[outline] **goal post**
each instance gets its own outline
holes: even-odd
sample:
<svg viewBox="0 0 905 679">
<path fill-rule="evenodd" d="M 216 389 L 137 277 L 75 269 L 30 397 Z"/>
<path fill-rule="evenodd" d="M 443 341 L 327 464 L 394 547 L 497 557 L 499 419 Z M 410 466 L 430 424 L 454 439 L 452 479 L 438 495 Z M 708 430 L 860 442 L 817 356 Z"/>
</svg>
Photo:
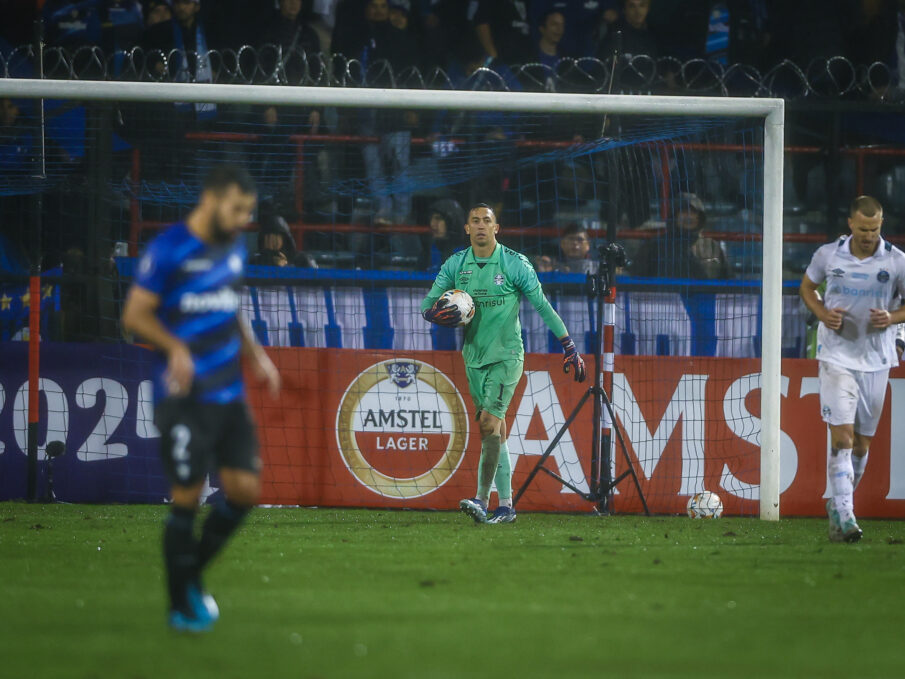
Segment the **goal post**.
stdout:
<svg viewBox="0 0 905 679">
<path fill-rule="evenodd" d="M 93 81 L 67 81 L 0 78 L 0 96 L 21 99 L 68 99 L 82 101 L 177 102 L 192 104 L 229 104 L 310 107 L 325 106 L 341 108 L 479 111 L 483 112 L 591 115 L 635 115 L 655 117 L 756 118 L 763 121 L 762 335 L 760 381 L 760 518 L 767 520 L 779 519 L 782 292 L 782 216 L 784 100 L 771 98 L 723 98 L 684 96 L 576 94 L 442 90 L 300 87 L 279 86 Z"/>
</svg>

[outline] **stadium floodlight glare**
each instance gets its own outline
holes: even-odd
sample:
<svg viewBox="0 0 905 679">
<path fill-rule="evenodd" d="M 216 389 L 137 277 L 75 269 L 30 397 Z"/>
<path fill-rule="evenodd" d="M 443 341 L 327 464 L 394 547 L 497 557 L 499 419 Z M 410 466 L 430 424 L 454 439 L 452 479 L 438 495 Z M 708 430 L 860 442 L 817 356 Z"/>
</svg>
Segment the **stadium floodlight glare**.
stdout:
<svg viewBox="0 0 905 679">
<path fill-rule="evenodd" d="M 762 299 L 760 479 L 760 515 L 762 519 L 775 520 L 779 517 L 782 279 L 782 206 L 784 103 L 780 98 L 730 98 L 472 91 L 299 87 L 170 83 L 0 79 L 0 97 L 92 101 L 172 102 L 314 107 L 318 106 L 395 109 L 482 111 L 521 113 L 637 115 L 659 117 L 757 118 L 763 120 L 763 224 Z"/>
</svg>

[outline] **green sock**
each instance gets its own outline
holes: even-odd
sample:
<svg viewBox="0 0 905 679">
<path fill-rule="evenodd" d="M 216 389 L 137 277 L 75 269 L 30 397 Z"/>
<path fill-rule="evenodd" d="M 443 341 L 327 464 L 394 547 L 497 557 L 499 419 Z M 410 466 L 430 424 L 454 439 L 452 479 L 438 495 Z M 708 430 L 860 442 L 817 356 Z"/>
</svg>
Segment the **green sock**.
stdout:
<svg viewBox="0 0 905 679">
<path fill-rule="evenodd" d="M 501 444 L 501 437 L 497 434 L 490 434 L 482 440 L 482 451 L 479 464 L 478 479 L 478 490 L 477 497 L 486 504 L 489 499 L 491 486 L 499 463 Z"/>
<path fill-rule="evenodd" d="M 512 492 L 511 480 L 512 476 L 512 470 L 508 446 L 508 442 L 504 441 L 500 447 L 500 457 L 494 480 L 501 506 L 511 506 Z"/>
</svg>

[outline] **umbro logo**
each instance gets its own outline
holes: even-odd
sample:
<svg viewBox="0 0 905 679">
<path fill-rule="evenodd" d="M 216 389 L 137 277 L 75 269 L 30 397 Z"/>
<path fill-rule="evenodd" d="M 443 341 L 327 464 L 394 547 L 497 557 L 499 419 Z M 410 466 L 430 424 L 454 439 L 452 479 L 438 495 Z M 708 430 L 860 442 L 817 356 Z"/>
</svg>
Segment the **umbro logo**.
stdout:
<svg viewBox="0 0 905 679">
<path fill-rule="evenodd" d="M 845 273 L 844 269 L 838 268 L 833 269 L 829 272 L 835 277 L 844 277 Z"/>
</svg>

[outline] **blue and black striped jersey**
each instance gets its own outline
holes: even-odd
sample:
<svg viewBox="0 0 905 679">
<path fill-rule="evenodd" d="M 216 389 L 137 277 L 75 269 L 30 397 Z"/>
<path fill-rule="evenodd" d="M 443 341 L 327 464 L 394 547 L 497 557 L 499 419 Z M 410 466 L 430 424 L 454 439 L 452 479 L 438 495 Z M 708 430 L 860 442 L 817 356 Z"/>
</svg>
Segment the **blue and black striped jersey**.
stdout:
<svg viewBox="0 0 905 679">
<path fill-rule="evenodd" d="M 195 374 L 191 395 L 201 401 L 211 403 L 227 403 L 242 399 L 244 392 L 240 363 L 241 338 L 238 317 L 239 297 L 237 289 L 243 277 L 246 255 L 245 247 L 239 241 L 225 245 L 212 245 L 202 241 L 190 232 L 185 223 L 177 223 L 169 228 L 150 243 L 140 261 L 135 281 L 137 285 L 159 296 L 162 300 L 156 314 L 165 327 L 188 345 L 195 367 Z M 154 395 L 157 402 L 167 394 L 162 377 L 166 367 L 166 357 L 158 354 L 154 368 Z"/>
</svg>

